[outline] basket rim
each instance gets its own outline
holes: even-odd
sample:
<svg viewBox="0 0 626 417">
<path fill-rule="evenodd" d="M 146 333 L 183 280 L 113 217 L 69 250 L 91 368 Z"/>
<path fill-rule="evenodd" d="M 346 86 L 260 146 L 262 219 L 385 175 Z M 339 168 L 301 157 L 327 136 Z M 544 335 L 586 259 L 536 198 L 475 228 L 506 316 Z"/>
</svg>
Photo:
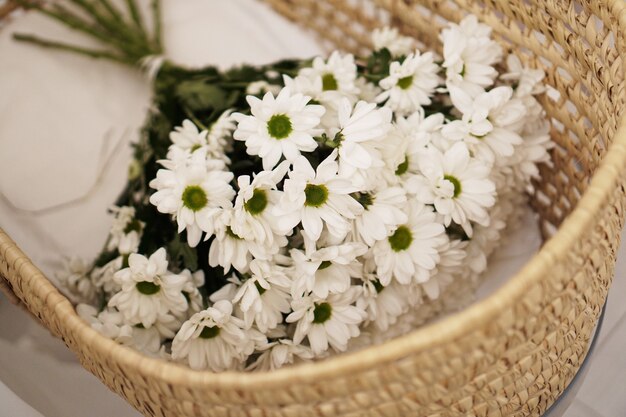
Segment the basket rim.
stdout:
<svg viewBox="0 0 626 417">
<path fill-rule="evenodd" d="M 63 296 L 0 227 L 0 245 L 5 249 L 0 253 L 3 257 L 8 253 L 21 261 L 17 272 L 21 275 L 28 275 L 40 281 L 35 289 L 36 296 L 43 300 L 65 325 L 62 334 L 73 333 L 80 342 L 85 344 L 88 350 L 106 352 L 110 357 L 110 361 L 128 370 L 136 370 L 143 374 L 177 386 L 187 386 L 228 389 L 244 389 L 284 387 L 295 382 L 303 383 L 363 371 L 381 364 L 395 361 L 431 347 L 453 341 L 474 331 L 523 296 L 528 288 L 545 276 L 545 271 L 556 263 L 587 230 L 609 194 L 614 190 L 623 168 L 626 164 L 626 113 L 621 118 L 613 141 L 579 201 L 554 234 L 527 263 L 502 286 L 487 297 L 462 310 L 389 341 L 352 352 L 339 354 L 320 361 L 289 366 L 274 371 L 256 372 L 245 372 L 229 371 L 218 373 L 194 370 L 186 366 L 161 359 L 148 357 L 133 349 L 119 344 L 100 334 L 80 318 L 67 298 Z M 622 42 L 626 44 L 626 3 L 622 0 L 596 0 L 607 5 L 616 22 Z"/>
</svg>

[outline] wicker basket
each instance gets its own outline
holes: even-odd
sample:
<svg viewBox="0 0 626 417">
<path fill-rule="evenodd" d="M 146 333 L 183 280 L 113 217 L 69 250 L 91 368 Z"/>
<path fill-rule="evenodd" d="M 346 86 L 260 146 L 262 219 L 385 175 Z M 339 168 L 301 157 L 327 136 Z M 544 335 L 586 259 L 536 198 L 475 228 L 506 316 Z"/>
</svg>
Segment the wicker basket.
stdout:
<svg viewBox="0 0 626 417">
<path fill-rule="evenodd" d="M 78 356 L 83 365 L 147 416 L 470 416 L 540 416 L 567 387 L 586 355 L 591 334 L 605 300 L 612 277 L 622 223 L 625 198 L 626 130 L 622 119 L 625 99 L 625 72 L 621 56 L 626 56 L 626 5 L 623 0 L 459 0 L 455 2 L 443 0 L 267 0 L 278 12 L 313 29 L 333 46 L 356 52 L 367 47 L 370 30 L 388 22 L 438 49 L 437 32 L 445 20 L 456 21 L 469 11 L 494 28 L 495 37 L 527 64 L 545 69 L 548 83 L 561 95 L 556 99 L 544 98 L 543 103 L 553 123 L 552 136 L 558 145 L 553 153 L 554 169 L 545 168 L 532 203 L 541 216 L 542 231 L 548 239 L 539 253 L 505 286 L 485 300 L 457 314 L 385 344 L 311 364 L 295 366 L 270 373 L 245 374 L 200 372 L 144 356 L 101 336 L 79 319 L 70 303 L 52 285 L 5 233 L 0 232 L 0 283 Z"/>
</svg>

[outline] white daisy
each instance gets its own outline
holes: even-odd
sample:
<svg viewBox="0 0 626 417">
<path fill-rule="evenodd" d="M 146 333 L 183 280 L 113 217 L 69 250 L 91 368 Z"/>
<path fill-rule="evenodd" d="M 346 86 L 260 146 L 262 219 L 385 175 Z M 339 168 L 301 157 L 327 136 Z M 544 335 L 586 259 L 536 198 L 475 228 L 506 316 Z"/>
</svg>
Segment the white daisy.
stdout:
<svg viewBox="0 0 626 417">
<path fill-rule="evenodd" d="M 400 226 L 387 238 L 376 242 L 373 248 L 374 257 L 377 267 L 377 272 L 382 286 L 388 286 L 394 277 L 401 284 L 426 282 L 432 274 L 440 258 L 437 249 L 447 241 L 447 237 L 444 226 L 437 222 L 436 215 L 430 207 L 412 200 L 408 206 L 408 221 Z"/>
<path fill-rule="evenodd" d="M 421 284 L 422 289 L 427 297 L 432 300 L 436 300 L 444 289 L 458 279 L 462 277 L 465 271 L 466 267 L 464 263 L 466 259 L 467 255 L 466 247 L 468 242 L 456 239 L 448 242 L 439 249 L 440 257 L 440 262 L 438 263 L 436 273 L 426 282 Z"/>
<path fill-rule="evenodd" d="M 257 259 L 268 260 L 275 254 L 279 252 L 280 248 L 287 245 L 287 239 L 285 236 L 275 235 L 273 241 L 260 244 L 253 240 L 247 240 L 236 234 L 231 227 L 233 220 L 234 214 L 233 210 L 224 210 L 220 215 L 216 217 L 214 222 L 215 232 L 215 237 L 212 241 L 209 251 L 209 265 L 214 267 L 218 266 L 222 266 L 226 272 L 232 267 L 242 273 L 248 272 L 250 262 L 253 258 Z"/>
<path fill-rule="evenodd" d="M 289 88 L 283 88 L 276 98 L 268 91 L 261 100 L 253 96 L 248 96 L 247 100 L 251 108 L 251 116 L 236 113 L 232 116 L 239 123 L 233 137 L 237 140 L 245 141 L 248 155 L 258 155 L 263 161 L 263 169 L 269 170 L 276 166 L 282 156 L 292 162 L 298 158 L 301 152 L 311 152 L 317 148 L 317 142 L 312 138 L 321 132 L 317 128 L 325 111 L 323 106 L 309 104 L 310 97 L 299 94 L 291 94 Z"/>
<path fill-rule="evenodd" d="M 478 95 L 487 87 L 492 85 L 497 73 L 494 67 L 502 59 L 502 50 L 499 44 L 490 38 L 491 30 L 489 26 L 480 24 L 474 15 L 469 15 L 461 21 L 459 25 L 451 23 L 448 28 L 442 30 L 440 37 L 443 44 L 444 61 L 442 66 L 446 69 L 446 86 L 456 85 L 472 96 Z"/>
<path fill-rule="evenodd" d="M 413 51 L 415 47 L 415 43 L 413 39 L 409 37 L 400 34 L 397 28 L 393 27 L 376 28 L 372 33 L 372 42 L 374 51 L 378 51 L 384 48 L 388 49 L 392 56 L 400 56 L 407 55 Z"/>
<path fill-rule="evenodd" d="M 214 233 L 213 221 L 224 209 L 232 207 L 232 201 L 236 193 L 230 184 L 234 176 L 232 172 L 209 169 L 203 156 L 198 154 L 193 154 L 187 165 L 172 166 L 165 161 L 161 162 L 167 169 L 160 169 L 157 173 L 157 177 L 150 182 L 150 187 L 157 190 L 150 198 L 150 202 L 157 207 L 159 212 L 173 214 L 178 224 L 178 232 L 187 231 L 187 241 L 191 247 L 195 247 L 200 241 L 204 231 L 206 234 L 205 241 Z"/>
<path fill-rule="evenodd" d="M 154 324 L 158 316 L 169 313 L 178 314 L 184 313 L 188 307 L 188 303 L 182 292 L 186 280 L 184 276 L 171 273 L 167 270 L 168 264 L 166 257 L 166 252 L 164 248 L 160 248 L 148 258 L 139 254 L 131 254 L 128 259 L 129 267 L 117 272 L 113 277 L 121 287 L 121 291 L 114 295 L 108 302 L 109 307 L 116 307 L 130 324 L 142 324 L 146 329 Z"/>
<path fill-rule="evenodd" d="M 376 275 L 376 266 L 375 259 L 371 256 L 372 252 L 368 252 L 363 263 L 362 290 L 361 295 L 358 299 L 356 305 L 363 309 L 368 315 L 367 321 L 363 327 L 371 325 L 382 331 L 386 330 L 397 321 L 397 317 L 406 312 L 409 308 L 407 286 L 400 284 L 394 280 L 384 287 Z M 412 283 L 408 285 L 416 285 Z"/>
<path fill-rule="evenodd" d="M 401 187 L 396 186 L 394 187 L 385 187 L 369 192 L 357 193 L 357 200 L 364 208 L 363 212 L 355 218 L 352 229 L 355 239 L 364 241 L 368 246 L 372 246 L 375 241 L 384 239 L 401 224 L 407 222 L 407 216 L 403 209 L 406 205 L 407 199 L 405 190 Z"/>
<path fill-rule="evenodd" d="M 109 239 L 107 245 L 107 250 L 112 251 L 117 250 L 120 254 L 125 255 L 136 252 L 139 246 L 142 231 L 145 224 L 135 218 L 135 208 L 128 206 L 121 207 L 113 207 L 109 209 L 115 215 L 109 234 Z"/>
<path fill-rule="evenodd" d="M 209 157 L 210 156 L 217 159 L 221 159 L 228 163 L 230 162 L 229 158 L 225 156 L 225 152 L 230 151 L 232 147 L 232 133 L 236 128 L 236 124 L 231 110 L 225 110 L 219 117 L 209 128 L 206 139 Z"/>
<path fill-rule="evenodd" d="M 289 323 L 297 323 L 293 341 L 297 344 L 301 343 L 306 336 L 312 351 L 317 357 L 325 352 L 329 346 L 335 350 L 341 352 L 346 350 L 350 339 L 358 336 L 360 332 L 359 325 L 366 319 L 367 315 L 362 309 L 353 305 L 360 293 L 360 287 L 352 287 L 347 291 L 341 294 L 332 294 L 326 299 L 320 299 L 308 296 L 293 300 L 292 305 L 293 312 L 285 319 Z"/>
<path fill-rule="evenodd" d="M 339 175 L 348 178 L 352 177 L 358 172 L 360 177 L 364 179 L 363 183 L 367 183 L 367 171 L 373 167 L 382 167 L 384 164 L 379 148 L 387 133 L 391 128 L 391 122 L 392 112 L 385 108 L 377 108 L 376 104 L 360 101 L 353 107 L 349 101 L 344 98 L 339 102 L 338 113 L 338 122 L 339 130 L 334 137 L 338 139 L 339 159 Z"/>
<path fill-rule="evenodd" d="M 389 76 L 381 80 L 379 84 L 384 90 L 377 98 L 377 102 L 383 103 L 399 115 L 408 115 L 431 103 L 431 97 L 439 83 L 439 68 L 434 61 L 434 55 L 429 52 L 422 54 L 418 51 L 409 55 L 402 63 L 396 61 L 392 62 L 389 69 Z"/>
<path fill-rule="evenodd" d="M 522 97 L 539 94 L 545 92 L 545 86 L 541 83 L 545 76 L 544 71 L 540 69 L 535 69 L 523 66 L 518 56 L 511 54 L 507 56 L 507 66 L 508 72 L 499 77 L 503 80 L 515 82 L 515 97 Z"/>
<path fill-rule="evenodd" d="M 301 222 L 305 237 L 313 241 L 318 241 L 325 223 L 330 234 L 340 238 L 346 236 L 350 229 L 350 221 L 363 211 L 363 207 L 349 194 L 356 191 L 349 180 L 337 176 L 338 165 L 336 161 L 337 153 L 335 149 L 314 171 L 306 158 L 301 157 L 294 162 L 294 167 L 284 185 L 284 191 L 279 204 L 275 209 L 280 229 L 286 233 L 290 231 Z"/>
<path fill-rule="evenodd" d="M 272 215 L 272 210 L 279 202 L 281 192 L 276 190 L 278 183 L 282 181 L 289 169 L 290 162 L 284 161 L 271 171 L 262 171 L 256 174 L 252 182 L 248 174 L 237 178 L 239 190 L 235 200 L 233 216 L 231 224 L 232 232 L 246 240 L 252 240 L 260 244 L 273 245 L 275 233 L 279 233 L 276 217 Z"/>
<path fill-rule="evenodd" d="M 187 268 L 179 273 L 186 279 L 182 290 L 185 296 L 188 300 L 189 308 L 186 314 L 187 318 L 190 314 L 194 314 L 204 309 L 204 304 L 203 297 L 199 290 L 205 283 L 204 271 L 200 269 L 193 273 L 191 273 Z"/>
<path fill-rule="evenodd" d="M 407 154 L 410 158 L 429 146 L 437 146 L 441 138 L 441 130 L 444 124 L 445 119 L 443 113 L 435 113 L 426 117 L 423 111 L 418 111 L 406 118 L 397 117 L 395 123 L 397 130 L 408 138 Z"/>
<path fill-rule="evenodd" d="M 114 279 L 114 274 L 126 266 L 128 256 L 118 256 L 100 267 L 95 267 L 91 273 L 91 279 L 95 286 L 106 294 L 111 295 L 118 292 L 120 288 L 119 284 Z"/>
<path fill-rule="evenodd" d="M 90 276 L 92 265 L 77 257 L 73 257 L 64 260 L 64 268 L 55 274 L 59 287 L 63 289 L 73 302 L 88 303 L 94 303 L 99 293 L 98 289 L 92 280 Z"/>
<path fill-rule="evenodd" d="M 462 140 L 466 142 L 472 151 L 488 163 L 494 163 L 498 158 L 509 157 L 513 154 L 517 145 L 521 144 L 522 140 L 518 132 L 523 128 L 526 110 L 521 100 L 512 98 L 513 90 L 506 86 L 497 87 L 487 92 L 481 93 L 474 98 L 461 89 L 450 85 L 450 96 L 454 105 L 463 115 L 462 120 L 456 120 L 447 124 L 442 128 L 442 132 L 445 137 L 454 141 Z"/>
<path fill-rule="evenodd" d="M 436 211 L 444 217 L 444 225 L 448 225 L 453 221 L 463 227 L 467 234 L 471 237 L 472 229 L 470 222 L 476 222 L 482 224 L 488 224 L 489 220 L 488 208 L 494 205 L 496 194 L 495 184 L 489 179 L 491 168 L 480 161 L 471 157 L 467 146 L 461 142 L 457 142 L 445 154 L 434 148 L 424 151 L 420 156 L 419 162 L 422 174 L 411 178 L 407 184 L 407 188 L 422 202 L 426 204 L 433 204 Z"/>
<path fill-rule="evenodd" d="M 77 314 L 95 330 L 106 337 L 114 340 L 119 343 L 126 344 L 132 340 L 132 335 L 133 329 L 125 320 L 123 315 L 117 310 L 110 308 L 106 308 L 99 312 L 96 308 L 91 305 L 85 304 L 78 304 L 76 307 Z"/>
<path fill-rule="evenodd" d="M 172 359 L 177 360 L 184 360 L 195 370 L 208 369 L 217 372 L 235 368 L 245 360 L 246 356 L 243 351 L 248 342 L 248 338 L 244 329 L 244 322 L 232 315 L 232 304 L 226 300 L 216 302 L 213 306 L 194 315 L 184 323 L 172 341 Z"/>
<path fill-rule="evenodd" d="M 294 297 L 299 297 L 311 292 L 317 297 L 324 299 L 331 293 L 335 294 L 347 291 L 350 287 L 352 278 L 361 277 L 361 266 L 357 258 L 367 251 L 367 246 L 361 243 L 350 242 L 341 245 L 322 248 L 308 255 L 297 249 L 292 249 L 290 253 L 295 265 L 295 278 L 291 287 L 291 292 Z"/>
<path fill-rule="evenodd" d="M 262 352 L 254 363 L 245 370 L 266 371 L 270 371 L 278 369 L 285 365 L 312 359 L 314 356 L 310 348 L 301 344 L 294 343 L 292 340 L 283 338 L 269 343 L 260 348 Z"/>
<path fill-rule="evenodd" d="M 360 92 L 355 85 L 357 70 L 353 55 L 349 54 L 342 55 L 339 51 L 334 51 L 326 61 L 320 57 L 313 58 L 312 67 L 303 68 L 299 71 L 299 75 L 311 79 L 321 78 L 322 96 L 312 96 L 321 101 L 325 101 L 325 97 L 326 93 L 339 93 L 340 96 L 335 95 L 330 97 L 338 97 L 342 96 L 355 97 Z"/>
<path fill-rule="evenodd" d="M 246 94 L 249 95 L 258 96 L 270 92 L 275 95 L 279 93 L 282 87 L 275 84 L 271 84 L 264 80 L 255 81 L 250 83 L 246 88 Z"/>
<path fill-rule="evenodd" d="M 170 133 L 169 137 L 174 146 L 180 150 L 187 151 L 190 153 L 207 145 L 207 130 L 200 131 L 196 125 L 190 120 L 186 119 L 182 122 L 182 126 L 178 126 L 174 128 L 175 130 Z"/>
<path fill-rule="evenodd" d="M 244 314 L 244 321 L 247 327 L 251 327 L 253 322 L 259 330 L 264 333 L 274 328 L 283 321 L 283 314 L 290 312 L 290 298 L 289 289 L 292 281 L 281 267 L 265 261 L 253 260 L 250 265 L 250 277 L 243 282 L 233 299 L 233 303 L 238 303 Z"/>
</svg>

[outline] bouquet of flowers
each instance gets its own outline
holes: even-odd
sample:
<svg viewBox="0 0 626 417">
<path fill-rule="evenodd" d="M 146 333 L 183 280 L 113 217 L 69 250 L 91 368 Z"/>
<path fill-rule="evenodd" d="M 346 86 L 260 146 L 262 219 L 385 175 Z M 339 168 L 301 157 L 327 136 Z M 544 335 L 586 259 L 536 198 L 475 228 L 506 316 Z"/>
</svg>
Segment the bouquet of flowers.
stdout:
<svg viewBox="0 0 626 417">
<path fill-rule="evenodd" d="M 490 37 L 490 29 L 470 16 L 442 30 L 443 55 L 419 50 L 416 41 L 389 27 L 373 31 L 371 55 L 359 57 L 339 52 L 309 60 L 287 60 L 259 67 L 245 66 L 222 72 L 210 67 L 191 71 L 159 59 L 154 80 L 155 100 L 129 170 L 128 185 L 111 211 L 114 219 L 106 245 L 93 263 L 72 258 L 58 277 L 63 288 L 77 304 L 78 314 L 100 333 L 147 354 L 185 363 L 197 370 L 267 370 L 381 342 L 407 332 L 433 316 L 428 304 L 445 296 L 448 289 L 476 282 L 487 266 L 487 257 L 500 241 L 504 228 L 514 221 L 539 175 L 539 164 L 550 164 L 549 124 L 536 97 L 543 92 L 541 71 L 525 68 L 513 54 L 504 61 L 502 47 Z M 19 39 L 128 63 L 151 60 L 161 51 L 157 19 L 155 37 L 149 37 L 137 10 L 129 7 L 133 21 L 124 23 L 121 12 L 105 1 L 93 3 L 74 0 L 95 17 L 103 31 L 117 21 L 135 41 L 137 48 L 119 53 L 86 51 L 20 34 Z M 445 301 L 452 309 L 472 294 L 463 293 Z"/>
</svg>

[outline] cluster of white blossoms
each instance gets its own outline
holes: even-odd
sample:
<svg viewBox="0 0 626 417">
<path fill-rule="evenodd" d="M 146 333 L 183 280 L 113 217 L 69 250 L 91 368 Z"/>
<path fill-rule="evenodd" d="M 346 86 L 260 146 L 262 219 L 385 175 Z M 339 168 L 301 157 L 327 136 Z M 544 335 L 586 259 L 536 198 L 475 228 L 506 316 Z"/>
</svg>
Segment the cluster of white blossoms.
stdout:
<svg viewBox="0 0 626 417">
<path fill-rule="evenodd" d="M 64 282 L 93 303 L 94 293 L 104 294 L 101 310 L 82 305 L 78 311 L 101 333 L 148 353 L 188 364 L 194 369 L 225 370 L 269 370 L 382 341 L 411 330 L 428 317 L 421 307 L 446 295 L 447 287 L 474 280 L 486 267 L 486 260 L 539 175 L 538 164 L 549 163 L 550 129 L 536 95 L 542 93 L 542 72 L 526 68 L 513 55 L 504 62 L 501 46 L 490 38 L 490 29 L 471 16 L 442 30 L 443 56 L 417 50 L 412 40 L 389 28 L 374 32 L 375 57 L 385 65 L 376 72 L 350 55 L 335 52 L 327 59 L 317 58 L 291 76 L 284 76 L 282 85 L 257 82 L 247 98 L 249 108 L 227 111 L 208 129 L 186 120 L 170 134 L 172 144 L 154 179 L 149 202 L 172 221 L 190 249 L 205 247 L 206 267 L 223 269 L 223 285 L 207 294 L 203 269 L 173 267 L 164 247 L 148 254 L 138 254 L 143 231 L 151 227 L 135 219 L 132 207 L 119 208 L 108 245 L 119 255 L 88 271 L 73 263 L 74 270 Z M 245 146 L 246 157 L 258 167 L 245 175 L 234 175 L 233 145 Z"/>
</svg>

